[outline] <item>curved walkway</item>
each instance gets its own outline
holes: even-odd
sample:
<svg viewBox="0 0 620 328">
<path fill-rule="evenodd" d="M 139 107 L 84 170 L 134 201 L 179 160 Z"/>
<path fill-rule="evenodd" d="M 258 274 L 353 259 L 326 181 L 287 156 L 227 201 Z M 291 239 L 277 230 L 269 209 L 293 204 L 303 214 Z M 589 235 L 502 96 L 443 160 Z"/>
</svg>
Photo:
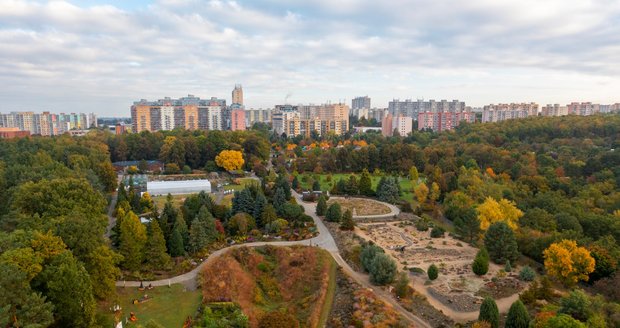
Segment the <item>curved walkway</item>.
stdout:
<svg viewBox="0 0 620 328">
<path fill-rule="evenodd" d="M 372 290 L 381 300 L 390 305 L 403 317 L 416 327 L 432 328 L 427 322 L 408 311 L 397 302 L 388 291 L 371 284 L 368 276 L 355 271 L 347 263 L 341 256 L 335 241 L 327 228 L 320 218 L 316 214 L 316 204 L 303 202 L 301 194 L 291 191 L 297 202 L 297 203 L 303 207 L 306 214 L 312 217 L 319 233 L 318 236 L 307 240 L 297 241 L 265 242 L 260 242 L 240 244 L 224 248 L 210 254 L 208 258 L 191 271 L 184 274 L 167 279 L 152 281 L 144 281 L 145 285 L 151 284 L 153 286 L 166 286 L 170 284 L 195 282 L 197 275 L 204 266 L 212 262 L 218 257 L 230 250 L 234 248 L 243 247 L 254 247 L 266 245 L 282 246 L 303 245 L 311 245 L 319 247 L 329 252 L 336 262 L 342 269 L 350 277 L 363 287 Z M 140 281 L 118 281 L 115 286 L 122 287 L 140 287 Z"/>
<path fill-rule="evenodd" d="M 353 218 L 356 219 L 384 219 L 391 218 L 400 214 L 400 209 L 395 205 L 380 201 L 372 199 L 363 198 L 357 197 L 349 197 L 347 198 L 339 196 L 331 196 L 329 200 L 336 199 L 356 199 L 367 200 L 381 204 L 389 208 L 390 212 L 386 214 L 370 215 L 354 215 Z"/>
</svg>

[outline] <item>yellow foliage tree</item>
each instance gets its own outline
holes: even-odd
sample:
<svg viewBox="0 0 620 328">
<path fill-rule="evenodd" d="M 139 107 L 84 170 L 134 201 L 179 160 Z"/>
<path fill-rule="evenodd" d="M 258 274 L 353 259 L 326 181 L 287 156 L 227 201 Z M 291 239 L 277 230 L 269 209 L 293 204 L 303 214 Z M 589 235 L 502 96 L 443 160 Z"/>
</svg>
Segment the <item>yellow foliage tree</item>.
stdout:
<svg viewBox="0 0 620 328">
<path fill-rule="evenodd" d="M 516 229 L 519 218 L 523 216 L 523 212 L 517 208 L 513 202 L 502 198 L 499 202 L 491 197 L 487 197 L 483 203 L 478 206 L 477 211 L 480 223 L 480 227 L 483 231 L 488 229 L 493 223 L 502 221 L 508 224 L 509 227 L 514 230 Z"/>
<path fill-rule="evenodd" d="M 436 182 L 433 182 L 431 186 L 429 197 L 430 201 L 434 203 L 439 197 L 441 193 L 439 186 Z"/>
<path fill-rule="evenodd" d="M 544 264 L 548 274 L 554 277 L 566 285 L 572 286 L 580 280 L 587 281 L 590 273 L 594 271 L 595 267 L 595 261 L 588 250 L 583 247 L 578 247 L 576 241 L 572 240 L 564 240 L 552 244 L 543 252 L 544 258 Z"/>
<path fill-rule="evenodd" d="M 429 193 L 429 189 L 424 182 L 420 184 L 414 190 L 414 192 L 419 203 L 422 204 L 426 201 L 427 198 Z"/>
<path fill-rule="evenodd" d="M 215 161 L 217 165 L 223 168 L 228 171 L 237 170 L 243 166 L 244 162 L 243 156 L 240 151 L 230 150 L 223 150 L 220 154 L 216 156 Z"/>
</svg>

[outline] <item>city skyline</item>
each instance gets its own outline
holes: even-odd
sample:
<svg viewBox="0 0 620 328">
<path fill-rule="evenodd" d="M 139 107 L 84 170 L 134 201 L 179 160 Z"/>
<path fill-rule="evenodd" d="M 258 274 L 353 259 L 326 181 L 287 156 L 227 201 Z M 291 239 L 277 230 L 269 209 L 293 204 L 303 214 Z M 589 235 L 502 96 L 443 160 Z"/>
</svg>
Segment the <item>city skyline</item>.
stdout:
<svg viewBox="0 0 620 328">
<path fill-rule="evenodd" d="M 94 112 L 101 116 L 127 116 L 127 104 L 139 98 L 178 97 L 189 94 L 230 98 L 231 87 L 242 83 L 245 108 L 272 108 L 275 104 L 326 103 L 348 103 L 358 95 L 370 95 L 374 107 L 386 107 L 391 99 L 462 99 L 474 108 L 494 103 L 533 102 L 544 104 L 587 102 L 610 104 L 618 102 L 620 50 L 620 3 L 605 1 L 493 1 L 481 0 L 440 4 L 428 1 L 364 1 L 349 0 L 334 5 L 322 0 L 294 3 L 272 0 L 246 2 L 179 0 L 145 1 L 115 1 L 47 2 L 0 0 L 0 41 L 3 45 L 0 54 L 1 112 L 21 111 Z"/>
</svg>

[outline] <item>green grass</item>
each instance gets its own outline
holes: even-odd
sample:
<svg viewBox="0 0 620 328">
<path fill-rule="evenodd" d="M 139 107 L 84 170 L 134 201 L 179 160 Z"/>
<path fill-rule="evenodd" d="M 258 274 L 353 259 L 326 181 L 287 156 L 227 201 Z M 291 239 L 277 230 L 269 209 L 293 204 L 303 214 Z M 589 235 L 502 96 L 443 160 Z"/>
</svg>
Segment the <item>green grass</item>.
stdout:
<svg viewBox="0 0 620 328">
<path fill-rule="evenodd" d="M 177 195 L 172 195 L 173 201 L 173 205 L 178 208 L 182 206 L 183 204 L 184 199 L 193 194 L 179 194 Z M 162 210 L 167 200 L 167 195 L 163 195 L 161 196 L 154 196 L 152 197 L 153 201 L 157 206 L 158 210 Z"/>
<path fill-rule="evenodd" d="M 336 290 L 337 270 L 338 267 L 334 259 L 329 255 L 330 266 L 329 275 L 329 282 L 325 302 L 321 312 L 321 316 L 319 320 L 318 327 L 325 327 L 330 314 L 334 299 Z"/>
<path fill-rule="evenodd" d="M 139 325 L 145 325 L 149 320 L 153 320 L 165 327 L 181 327 L 188 316 L 194 316 L 201 302 L 202 298 L 200 290 L 192 291 L 184 291 L 185 287 L 179 284 L 175 284 L 170 287 L 157 287 L 151 290 L 140 291 L 136 288 L 118 288 L 119 299 L 123 314 L 122 316 L 123 320 L 128 317 L 130 312 L 134 312 L 138 320 L 137 322 L 122 325 L 125 327 L 136 327 Z M 151 299 L 145 302 L 136 305 L 131 302 L 135 299 L 139 299 L 147 293 Z M 113 317 L 106 308 L 100 311 L 106 311 L 106 316 Z"/>
<path fill-rule="evenodd" d="M 224 190 L 231 190 L 238 191 L 244 189 L 245 187 L 246 186 L 253 183 L 259 183 L 256 179 L 248 178 L 241 178 L 239 182 L 241 183 L 238 185 L 233 184 L 231 183 L 230 185 L 224 186 Z"/>
<path fill-rule="evenodd" d="M 350 174 L 346 173 L 333 173 L 331 182 L 326 181 L 329 174 L 321 174 L 319 175 L 321 186 L 322 191 L 329 191 L 335 183 L 337 183 L 340 178 L 344 179 L 345 181 L 349 178 Z M 404 177 L 400 177 L 399 179 L 402 192 L 401 199 L 410 202 L 413 200 L 414 195 L 412 191 L 412 182 L 408 178 Z M 310 182 L 310 178 L 314 175 L 312 174 L 306 174 L 298 176 L 298 179 L 302 188 L 305 189 L 311 189 L 312 186 Z M 372 187 L 375 191 L 381 178 L 380 176 L 371 175 Z M 302 178 L 305 175 L 309 178 L 305 183 Z M 360 174 L 356 174 L 359 181 Z"/>
</svg>

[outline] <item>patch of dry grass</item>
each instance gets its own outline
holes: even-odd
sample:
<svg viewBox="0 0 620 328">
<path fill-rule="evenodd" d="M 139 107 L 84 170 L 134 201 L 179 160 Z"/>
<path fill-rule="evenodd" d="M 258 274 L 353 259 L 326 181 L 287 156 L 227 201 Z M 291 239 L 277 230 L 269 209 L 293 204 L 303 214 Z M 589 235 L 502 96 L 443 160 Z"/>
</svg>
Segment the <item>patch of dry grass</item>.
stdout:
<svg viewBox="0 0 620 328">
<path fill-rule="evenodd" d="M 336 202 L 340 204 L 343 212 L 347 210 L 351 210 L 355 215 L 379 215 L 386 214 L 390 213 L 390 209 L 385 205 L 379 202 L 370 199 L 356 198 L 333 198 L 328 201 L 328 206 Z"/>
</svg>

